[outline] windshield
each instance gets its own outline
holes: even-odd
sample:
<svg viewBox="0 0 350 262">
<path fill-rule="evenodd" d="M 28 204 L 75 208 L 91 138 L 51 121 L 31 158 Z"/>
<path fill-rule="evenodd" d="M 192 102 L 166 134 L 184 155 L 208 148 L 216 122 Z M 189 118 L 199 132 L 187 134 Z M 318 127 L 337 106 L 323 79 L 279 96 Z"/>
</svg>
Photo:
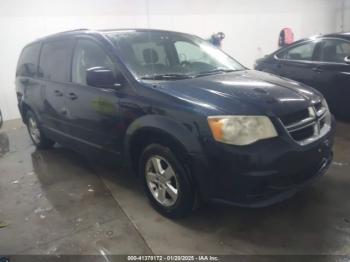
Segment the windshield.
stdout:
<svg viewBox="0 0 350 262">
<path fill-rule="evenodd" d="M 121 32 L 107 33 L 107 35 L 112 41 L 118 50 L 121 57 L 131 71 L 140 79 L 180 79 L 192 77 L 197 77 L 210 74 L 222 73 L 246 69 L 236 61 L 214 46 L 198 37 L 180 33 L 160 31 L 119 31 Z"/>
</svg>

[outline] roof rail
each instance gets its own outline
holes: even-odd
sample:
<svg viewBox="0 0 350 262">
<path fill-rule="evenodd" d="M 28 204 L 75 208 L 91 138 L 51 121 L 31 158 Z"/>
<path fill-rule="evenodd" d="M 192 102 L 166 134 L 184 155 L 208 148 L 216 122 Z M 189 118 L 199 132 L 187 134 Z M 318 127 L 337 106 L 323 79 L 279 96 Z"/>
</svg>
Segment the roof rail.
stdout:
<svg viewBox="0 0 350 262">
<path fill-rule="evenodd" d="M 81 28 L 77 29 L 75 29 L 59 32 L 55 34 L 67 33 L 72 32 L 79 31 L 90 30 L 87 28 Z"/>
<path fill-rule="evenodd" d="M 76 29 L 64 31 L 55 33 L 48 35 L 38 38 L 31 42 L 26 45 L 26 46 L 32 44 L 36 42 L 41 41 L 52 38 L 52 37 L 54 38 L 56 36 L 60 36 L 62 34 L 73 32 L 80 31 L 91 30 L 87 28 L 78 28 L 80 29 Z"/>
<path fill-rule="evenodd" d="M 86 28 L 78 28 L 80 29 L 76 29 L 64 31 L 51 34 L 44 37 L 42 38 L 47 38 L 60 35 L 63 34 L 73 32 L 81 31 L 90 30 Z"/>
</svg>

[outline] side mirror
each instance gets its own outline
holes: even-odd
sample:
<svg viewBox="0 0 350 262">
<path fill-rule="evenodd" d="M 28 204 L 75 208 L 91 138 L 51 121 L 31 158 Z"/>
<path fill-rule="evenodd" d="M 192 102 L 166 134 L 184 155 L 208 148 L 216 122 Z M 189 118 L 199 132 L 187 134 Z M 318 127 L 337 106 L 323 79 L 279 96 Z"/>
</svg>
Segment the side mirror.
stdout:
<svg viewBox="0 0 350 262">
<path fill-rule="evenodd" d="M 96 87 L 101 88 L 117 88 L 122 86 L 121 83 L 117 83 L 114 74 L 112 70 L 104 67 L 93 67 L 86 70 L 86 81 L 87 85 Z"/>
<path fill-rule="evenodd" d="M 344 58 L 345 63 L 350 64 L 350 56 L 348 56 Z"/>
</svg>

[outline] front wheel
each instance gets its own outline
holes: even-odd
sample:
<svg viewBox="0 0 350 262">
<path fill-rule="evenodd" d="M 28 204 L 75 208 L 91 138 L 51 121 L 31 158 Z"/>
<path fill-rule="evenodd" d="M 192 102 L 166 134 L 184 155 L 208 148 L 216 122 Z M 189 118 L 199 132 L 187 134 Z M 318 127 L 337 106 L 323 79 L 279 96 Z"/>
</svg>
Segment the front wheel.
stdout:
<svg viewBox="0 0 350 262">
<path fill-rule="evenodd" d="M 35 146 L 40 149 L 45 149 L 50 148 L 54 145 L 54 141 L 46 137 L 44 133 L 41 131 L 39 123 L 36 116 L 35 116 L 33 112 L 29 111 L 28 112 L 26 116 L 26 122 L 29 135 Z"/>
<path fill-rule="evenodd" d="M 189 178 L 190 177 L 186 167 L 181 164 L 175 154 L 168 148 L 158 144 L 151 144 L 144 149 L 140 159 L 139 170 L 145 190 L 146 194 L 150 201 L 157 211 L 166 216 L 173 218 L 183 217 L 189 214 L 193 209 L 195 201 L 195 197 L 194 190 Z"/>
</svg>

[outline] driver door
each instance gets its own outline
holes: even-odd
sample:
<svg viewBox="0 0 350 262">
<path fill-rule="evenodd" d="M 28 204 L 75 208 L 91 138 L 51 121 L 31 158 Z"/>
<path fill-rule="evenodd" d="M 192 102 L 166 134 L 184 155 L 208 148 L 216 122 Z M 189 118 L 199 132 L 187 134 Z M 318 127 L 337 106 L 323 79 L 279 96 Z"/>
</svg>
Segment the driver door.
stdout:
<svg viewBox="0 0 350 262">
<path fill-rule="evenodd" d="M 113 89 L 95 87 L 87 85 L 86 80 L 86 70 L 95 67 L 104 67 L 112 70 L 117 76 L 117 71 L 116 66 L 108 54 L 101 45 L 94 40 L 87 38 L 77 39 L 77 42 L 74 51 L 72 66 L 72 83 L 67 92 L 68 97 L 67 101 L 68 116 L 70 124 L 69 130 L 71 136 L 81 143 L 100 149 L 120 153 L 120 131 L 118 127 L 122 121 L 119 109 L 119 100 L 117 90 Z"/>
</svg>

